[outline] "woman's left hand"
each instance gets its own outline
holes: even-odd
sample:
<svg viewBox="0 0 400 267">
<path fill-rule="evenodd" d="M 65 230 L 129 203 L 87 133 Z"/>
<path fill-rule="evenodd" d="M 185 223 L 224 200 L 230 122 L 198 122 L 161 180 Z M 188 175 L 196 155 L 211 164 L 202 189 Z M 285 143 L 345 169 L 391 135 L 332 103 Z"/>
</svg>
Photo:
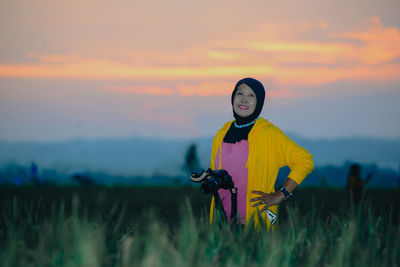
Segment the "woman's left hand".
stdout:
<svg viewBox="0 0 400 267">
<path fill-rule="evenodd" d="M 280 203 L 284 198 L 284 195 L 279 191 L 269 194 L 265 193 L 261 191 L 252 191 L 252 193 L 260 195 L 260 197 L 258 197 L 250 199 L 250 202 L 254 202 L 259 201 L 251 206 L 254 207 L 261 205 L 266 205 L 262 208 L 261 212 L 265 211 L 269 206 L 276 205 Z"/>
</svg>

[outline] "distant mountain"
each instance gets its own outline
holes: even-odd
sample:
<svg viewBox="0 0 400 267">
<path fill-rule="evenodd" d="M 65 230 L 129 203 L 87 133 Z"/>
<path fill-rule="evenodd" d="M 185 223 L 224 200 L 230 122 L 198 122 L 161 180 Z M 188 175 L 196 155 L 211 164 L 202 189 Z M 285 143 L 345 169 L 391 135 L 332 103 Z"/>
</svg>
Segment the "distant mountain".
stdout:
<svg viewBox="0 0 400 267">
<path fill-rule="evenodd" d="M 32 142 L 10 143 L 0 143 L 0 163 L 4 164 L 10 162 L 21 164 L 30 164 L 31 161 L 35 161 L 40 167 L 51 168 L 62 170 L 69 172 L 89 170 L 90 171 L 102 171 L 114 174 L 139 175 L 152 175 L 156 173 L 174 174 L 180 171 L 185 153 L 185 149 L 188 142 L 180 141 L 170 141 L 154 140 L 138 138 L 131 139 L 99 140 L 94 141 L 86 140 L 77 140 L 64 142 L 50 143 L 36 143 Z"/>
<path fill-rule="evenodd" d="M 6 164 L 10 162 L 27 165 L 34 161 L 38 164 L 39 168 L 52 168 L 67 172 L 71 172 L 79 170 L 102 172 L 119 175 L 139 175 L 150 176 L 158 174 L 175 176 L 184 174 L 182 168 L 186 151 L 190 143 L 196 143 L 201 164 L 203 168 L 207 168 L 209 164 L 212 138 L 193 140 L 178 140 L 172 141 L 138 138 L 112 139 L 91 141 L 87 140 L 77 140 L 53 143 L 40 143 L 30 142 L 10 143 L 0 142 L 0 164 Z M 329 165 L 340 165 L 350 161 L 365 164 L 377 164 L 378 166 L 397 170 L 400 165 L 400 139 L 385 140 L 362 138 L 353 138 L 330 140 L 312 140 L 289 134 L 293 140 L 310 151 L 313 155 L 316 166 Z"/>
<path fill-rule="evenodd" d="M 340 165 L 347 161 L 356 162 L 364 164 L 376 164 L 380 167 L 389 168 L 397 170 L 400 166 L 400 139 L 389 139 L 353 138 L 331 139 L 333 140 L 325 139 L 313 140 L 300 137 L 296 135 L 290 134 L 289 135 L 295 142 L 309 150 L 313 155 L 316 165 L 325 165 L 329 164 L 336 165 Z"/>
</svg>

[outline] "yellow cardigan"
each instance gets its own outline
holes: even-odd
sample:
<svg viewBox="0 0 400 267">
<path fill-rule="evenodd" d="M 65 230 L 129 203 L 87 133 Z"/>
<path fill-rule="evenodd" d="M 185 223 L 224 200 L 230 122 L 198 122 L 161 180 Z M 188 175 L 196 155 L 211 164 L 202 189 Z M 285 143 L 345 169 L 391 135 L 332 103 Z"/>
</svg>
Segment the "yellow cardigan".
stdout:
<svg viewBox="0 0 400 267">
<path fill-rule="evenodd" d="M 253 189 L 267 193 L 275 192 L 274 187 L 279 169 L 284 166 L 288 166 L 291 170 L 289 177 L 299 185 L 304 179 L 313 169 L 313 162 L 312 155 L 306 150 L 298 145 L 285 135 L 280 129 L 264 118 L 260 117 L 255 123 L 248 136 L 249 150 L 248 158 L 246 168 L 248 168 L 248 175 L 246 205 L 246 223 L 247 225 L 253 216 L 256 228 L 260 224 L 258 214 L 260 209 L 257 207 L 252 207 L 251 198 L 259 197 L 251 192 Z M 211 160 L 210 168 L 214 170 L 216 156 L 220 151 L 221 145 L 225 136 L 233 121 L 229 121 L 217 133 L 213 140 Z M 215 203 L 212 197 L 210 212 L 210 223 L 212 223 L 214 214 Z M 261 215 L 269 230 L 271 226 L 265 212 L 264 211 Z M 279 206 L 275 205 L 268 208 L 276 214 Z M 221 169 L 221 161 L 219 161 L 217 169 Z"/>
</svg>

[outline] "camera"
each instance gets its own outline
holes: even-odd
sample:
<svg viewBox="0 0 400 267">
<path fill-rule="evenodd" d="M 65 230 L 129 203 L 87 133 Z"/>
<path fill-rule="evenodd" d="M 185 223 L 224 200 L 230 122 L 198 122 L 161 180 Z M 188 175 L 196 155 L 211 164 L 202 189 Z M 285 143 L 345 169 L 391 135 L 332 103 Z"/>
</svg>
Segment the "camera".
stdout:
<svg viewBox="0 0 400 267">
<path fill-rule="evenodd" d="M 192 172 L 190 179 L 194 182 L 200 182 L 201 184 L 201 191 L 206 194 L 213 193 L 222 188 L 223 189 L 230 189 L 234 188 L 234 183 L 231 176 L 229 174 L 226 170 L 222 169 L 216 170 L 211 170 L 210 168 L 205 171 L 204 170 L 201 174 L 193 173 Z"/>
</svg>

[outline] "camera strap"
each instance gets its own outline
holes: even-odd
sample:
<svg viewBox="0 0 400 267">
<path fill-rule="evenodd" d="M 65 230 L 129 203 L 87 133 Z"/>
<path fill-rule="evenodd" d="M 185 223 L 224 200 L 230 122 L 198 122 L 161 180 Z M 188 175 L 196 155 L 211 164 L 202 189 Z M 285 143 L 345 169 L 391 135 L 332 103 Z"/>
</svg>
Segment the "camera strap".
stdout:
<svg viewBox="0 0 400 267">
<path fill-rule="evenodd" d="M 223 206 L 221 202 L 221 199 L 217 191 L 214 191 L 213 194 L 214 197 L 216 210 L 219 210 L 223 215 L 226 222 L 227 222 L 227 217 L 224 210 Z"/>
<path fill-rule="evenodd" d="M 236 189 L 235 187 L 230 189 L 231 195 L 231 214 L 230 221 L 234 220 L 236 224 L 237 222 L 238 224 L 237 219 L 237 187 Z"/>
<path fill-rule="evenodd" d="M 237 218 L 237 188 L 234 188 L 234 187 L 230 189 L 231 195 L 231 211 L 230 222 L 233 222 L 238 223 Z M 227 216 L 225 212 L 222 204 L 221 199 L 217 191 L 214 191 L 213 194 L 215 202 L 215 205 L 216 209 L 220 210 L 224 216 L 224 217 L 227 223 Z"/>
</svg>

